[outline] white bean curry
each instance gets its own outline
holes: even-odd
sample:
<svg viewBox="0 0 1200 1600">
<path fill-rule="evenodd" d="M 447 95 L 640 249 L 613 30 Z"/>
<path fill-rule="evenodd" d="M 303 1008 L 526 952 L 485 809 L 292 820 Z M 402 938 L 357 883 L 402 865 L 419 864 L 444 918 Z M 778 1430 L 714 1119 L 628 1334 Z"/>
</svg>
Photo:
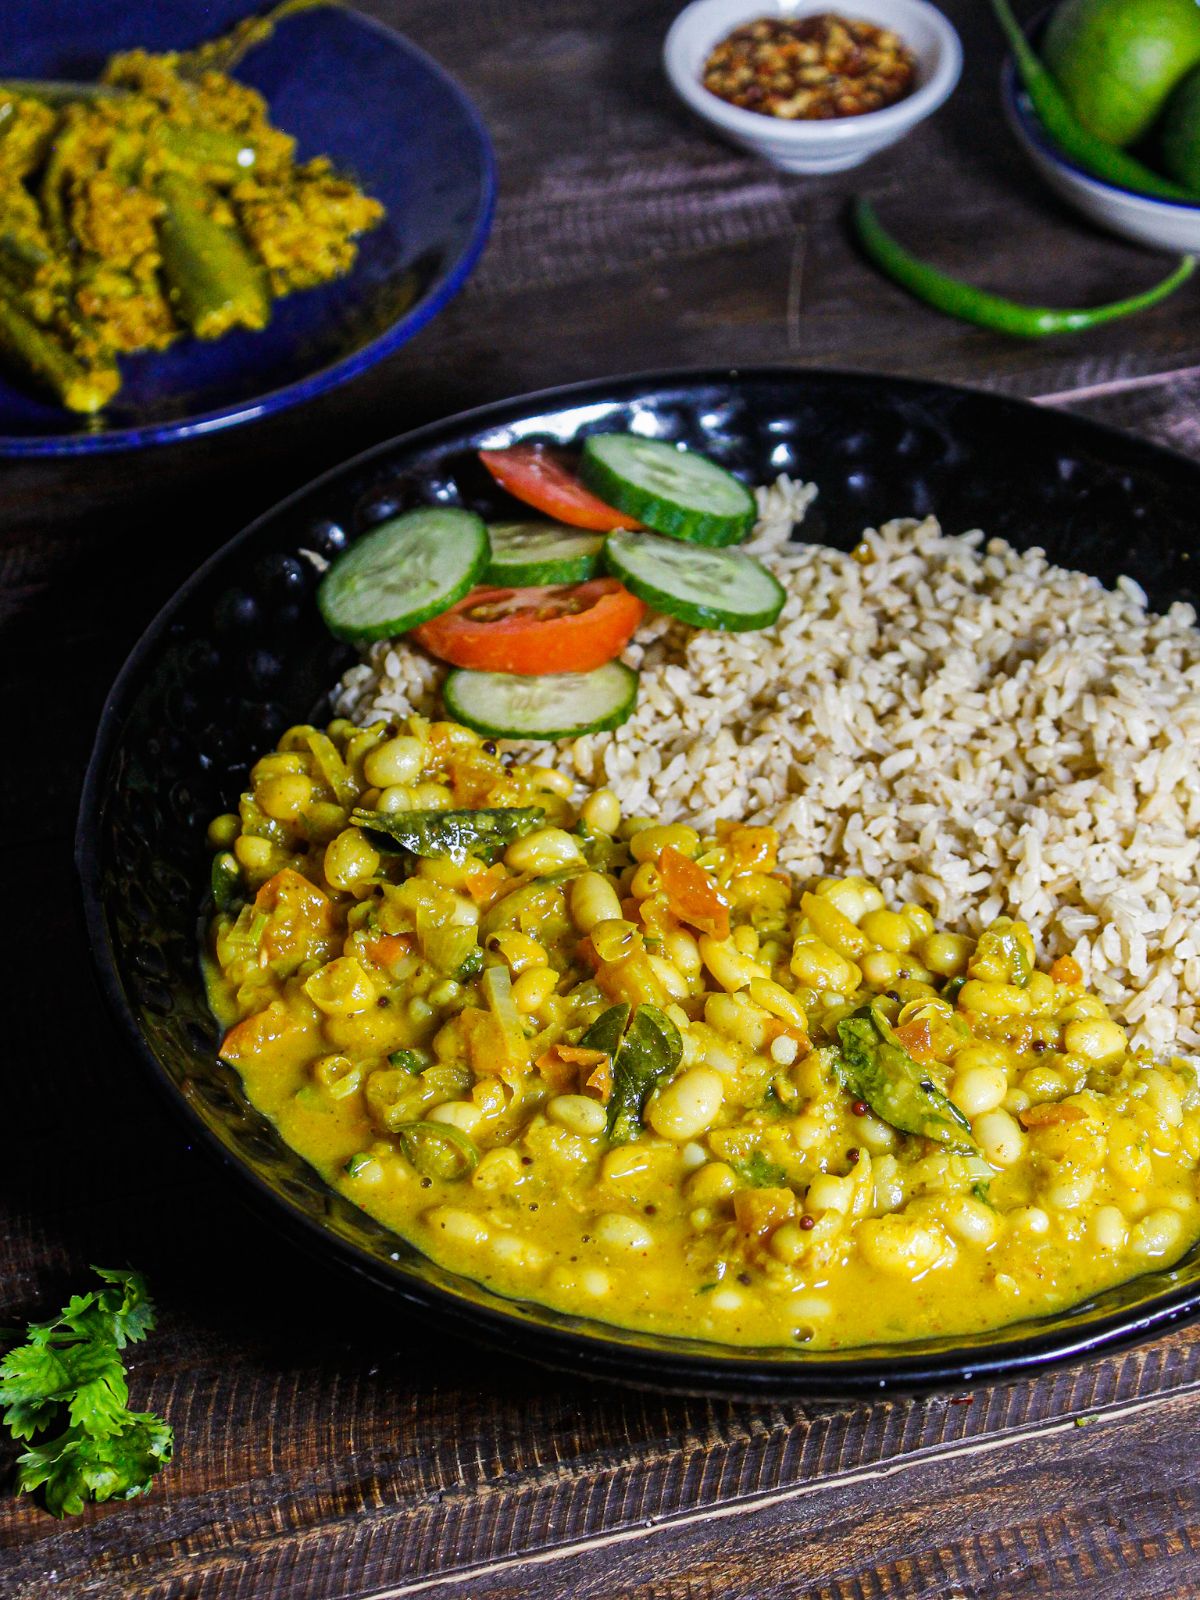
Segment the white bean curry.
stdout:
<svg viewBox="0 0 1200 1600">
<path fill-rule="evenodd" d="M 254 768 L 238 810 L 211 823 L 214 902 L 205 966 L 225 1059 L 237 1068 L 250 1099 L 329 1184 L 440 1263 L 504 1293 L 623 1326 L 739 1344 L 829 1348 L 977 1332 L 1053 1311 L 1181 1255 L 1199 1234 L 1200 1088 L 1192 1065 L 1135 1055 L 1070 955 L 1039 965 L 1030 929 L 1003 916 L 976 937 L 939 929 L 921 905 L 888 906 L 878 887 L 856 876 L 802 884 L 778 869 L 775 830 L 723 821 L 710 833 L 623 814 L 608 789 L 575 803 L 572 780 L 549 768 L 520 764 L 460 725 L 413 718 L 403 725 L 293 727 Z"/>
</svg>

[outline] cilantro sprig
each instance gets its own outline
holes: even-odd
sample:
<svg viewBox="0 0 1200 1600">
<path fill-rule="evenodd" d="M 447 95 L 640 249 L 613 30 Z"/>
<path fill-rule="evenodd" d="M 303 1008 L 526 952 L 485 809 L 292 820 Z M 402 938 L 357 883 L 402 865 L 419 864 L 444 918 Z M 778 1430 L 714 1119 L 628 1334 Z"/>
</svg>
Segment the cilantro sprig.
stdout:
<svg viewBox="0 0 1200 1600">
<path fill-rule="evenodd" d="M 155 1474 L 170 1462 L 173 1446 L 172 1427 L 152 1413 L 131 1411 L 121 1350 L 145 1338 L 155 1325 L 155 1311 L 142 1276 L 134 1271 L 93 1268 L 105 1287 L 73 1297 L 53 1321 L 29 1323 L 24 1341 L 0 1360 L 0 1406 L 4 1406 L 3 1421 L 15 1438 L 30 1444 L 17 1461 L 17 1487 L 23 1493 L 43 1489 L 45 1507 L 56 1517 L 79 1514 L 87 1500 L 131 1499 L 147 1491 Z"/>
</svg>

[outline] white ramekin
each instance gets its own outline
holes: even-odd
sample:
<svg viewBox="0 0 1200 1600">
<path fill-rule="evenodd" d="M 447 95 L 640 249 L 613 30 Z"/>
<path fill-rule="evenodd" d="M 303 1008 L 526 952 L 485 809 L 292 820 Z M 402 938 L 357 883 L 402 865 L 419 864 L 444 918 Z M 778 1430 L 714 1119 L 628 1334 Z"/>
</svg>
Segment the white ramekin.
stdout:
<svg viewBox="0 0 1200 1600">
<path fill-rule="evenodd" d="M 845 15 L 894 30 L 917 57 L 917 86 L 908 97 L 892 106 L 861 115 L 820 121 L 785 120 L 732 105 L 702 87 L 703 67 L 711 50 L 739 25 L 766 16 L 803 16 L 833 9 L 832 0 L 695 0 L 677 16 L 664 42 L 663 61 L 669 80 L 685 103 L 727 137 L 787 171 L 822 174 L 851 168 L 899 139 L 942 104 L 957 84 L 962 64 L 961 44 L 954 28 L 941 12 L 924 0 L 847 0 Z"/>
</svg>

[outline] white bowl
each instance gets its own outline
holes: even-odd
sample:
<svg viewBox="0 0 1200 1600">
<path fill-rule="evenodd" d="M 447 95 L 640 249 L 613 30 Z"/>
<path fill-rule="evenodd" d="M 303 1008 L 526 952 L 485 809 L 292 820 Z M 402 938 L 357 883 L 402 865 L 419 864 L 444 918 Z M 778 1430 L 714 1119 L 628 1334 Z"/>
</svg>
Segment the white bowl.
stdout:
<svg viewBox="0 0 1200 1600">
<path fill-rule="evenodd" d="M 826 120 L 786 120 L 731 105 L 702 86 L 703 69 L 711 50 L 739 25 L 767 16 L 800 17 L 830 10 L 830 0 L 695 0 L 677 16 L 664 42 L 663 65 L 675 91 L 695 111 L 734 141 L 787 171 L 823 174 L 851 168 L 898 140 L 943 103 L 953 90 L 961 72 L 962 54 L 959 38 L 950 22 L 927 0 L 851 0 L 846 15 L 894 30 L 917 57 L 917 86 L 907 98 L 889 107 L 856 116 Z"/>
<path fill-rule="evenodd" d="M 1023 89 L 1019 85 L 1011 59 L 1005 65 L 1002 82 L 1002 99 L 1009 123 L 1028 160 L 1053 190 L 1089 220 L 1134 242 L 1173 252 L 1200 253 L 1200 202 L 1179 202 L 1146 196 L 1105 182 L 1091 175 L 1053 145 L 1039 123 Z"/>
</svg>

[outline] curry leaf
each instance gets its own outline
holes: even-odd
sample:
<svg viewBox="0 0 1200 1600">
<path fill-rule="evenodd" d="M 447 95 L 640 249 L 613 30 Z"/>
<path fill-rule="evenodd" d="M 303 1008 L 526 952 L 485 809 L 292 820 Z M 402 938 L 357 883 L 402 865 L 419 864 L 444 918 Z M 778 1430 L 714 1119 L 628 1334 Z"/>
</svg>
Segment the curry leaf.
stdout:
<svg viewBox="0 0 1200 1600">
<path fill-rule="evenodd" d="M 603 1052 L 614 1059 L 620 1047 L 631 1009 L 627 1002 L 610 1006 L 589 1027 L 578 1040 L 579 1047 Z"/>
<path fill-rule="evenodd" d="M 351 820 L 370 833 L 377 848 L 387 851 L 402 850 L 421 857 L 447 857 L 460 862 L 470 854 L 490 860 L 517 839 L 543 824 L 545 813 L 541 807 L 508 807 L 453 810 L 412 810 L 388 813 L 355 808 Z"/>
<path fill-rule="evenodd" d="M 833 1063 L 844 1088 L 867 1103 L 877 1116 L 899 1131 L 924 1136 L 955 1152 L 975 1154 L 979 1152 L 965 1117 L 932 1080 L 927 1072 L 915 1060 L 868 1005 L 836 1024 L 841 1047 Z"/>
<path fill-rule="evenodd" d="M 614 1061 L 612 1094 L 608 1106 L 608 1135 L 614 1142 L 627 1142 L 635 1137 L 641 1128 L 645 1103 L 656 1085 L 675 1071 L 682 1057 L 682 1041 L 677 1027 L 662 1011 L 652 1005 L 638 1005 Z"/>
</svg>

